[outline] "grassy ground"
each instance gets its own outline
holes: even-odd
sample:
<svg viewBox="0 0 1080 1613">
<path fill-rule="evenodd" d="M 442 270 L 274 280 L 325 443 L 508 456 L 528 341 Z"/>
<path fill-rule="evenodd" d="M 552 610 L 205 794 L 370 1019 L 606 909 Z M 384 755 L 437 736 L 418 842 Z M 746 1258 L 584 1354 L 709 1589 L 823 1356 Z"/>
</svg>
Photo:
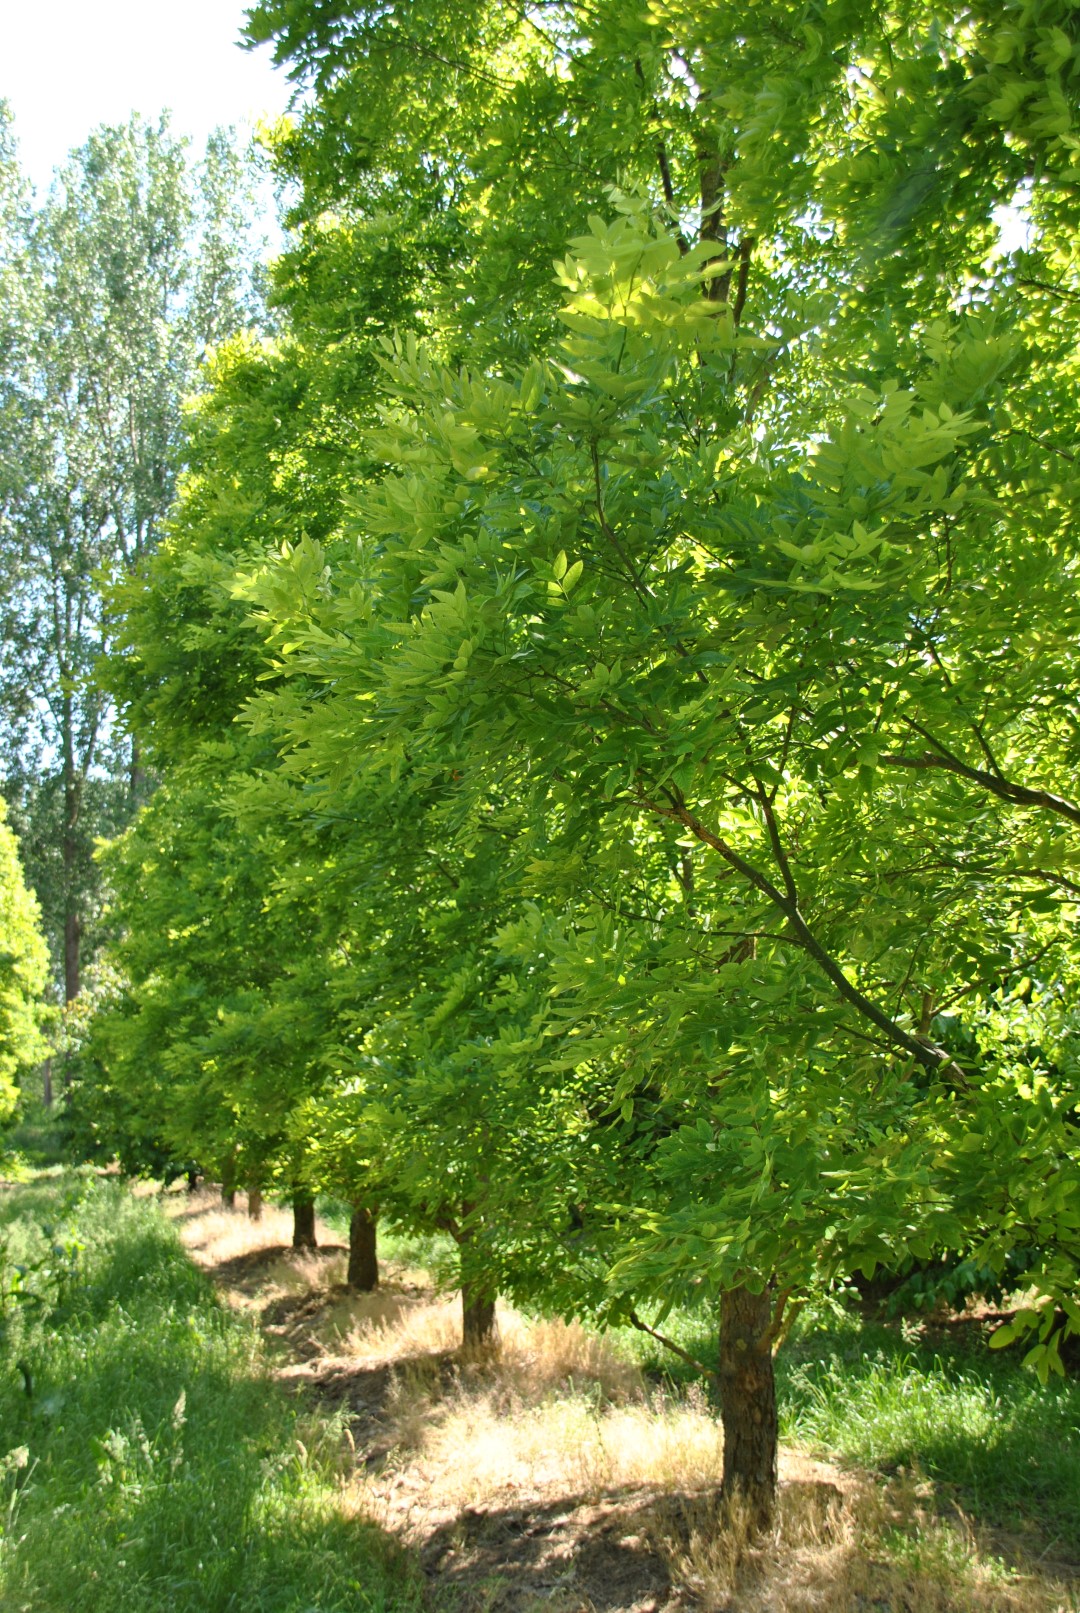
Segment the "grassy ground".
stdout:
<svg viewBox="0 0 1080 1613">
<path fill-rule="evenodd" d="M 214 1192 L 153 1198 L 90 1175 L 6 1161 L 0 1175 L 25 1179 L 0 1189 L 0 1609 L 22 1613 L 415 1613 L 436 1606 L 458 1613 L 595 1613 L 640 1606 L 750 1613 L 1045 1613 L 1080 1607 L 1074 1566 L 1080 1559 L 1080 1384 L 1041 1386 L 1013 1361 L 948 1331 L 879 1325 L 838 1307 L 805 1313 L 778 1361 L 784 1437 L 782 1502 L 775 1536 L 751 1543 L 717 1497 L 721 1452 L 715 1413 L 691 1371 L 638 1332 L 607 1337 L 503 1311 L 501 1359 L 461 1364 L 457 1299 L 430 1287 L 422 1271 L 440 1268 L 440 1248 L 385 1241 L 383 1257 L 395 1257 L 378 1296 L 350 1296 L 342 1287 L 344 1253 L 293 1254 L 288 1213 L 269 1207 L 262 1223 L 222 1209 Z M 664 1327 L 703 1361 L 716 1349 L 710 1317 L 677 1314 Z M 330 1208 L 319 1237 L 331 1242 L 346 1229 Z"/>
<path fill-rule="evenodd" d="M 332 1424 L 300 1421 L 294 1405 L 265 1378 L 256 1329 L 221 1305 L 155 1204 L 134 1198 L 118 1184 L 57 1170 L 0 1192 L 0 1606 L 11 1613 L 309 1613 L 410 1613 L 419 1606 L 418 1582 L 401 1554 L 379 1531 L 341 1513 L 335 1471 L 341 1441 Z"/>
</svg>

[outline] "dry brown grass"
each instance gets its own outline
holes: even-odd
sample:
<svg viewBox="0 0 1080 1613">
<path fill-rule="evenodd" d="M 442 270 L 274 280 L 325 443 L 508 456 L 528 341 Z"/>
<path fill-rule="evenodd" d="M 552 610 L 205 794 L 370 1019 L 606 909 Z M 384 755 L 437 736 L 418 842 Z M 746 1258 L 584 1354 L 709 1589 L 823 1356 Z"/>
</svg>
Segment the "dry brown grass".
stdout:
<svg viewBox="0 0 1080 1613">
<path fill-rule="evenodd" d="M 520 1390 L 520 1377 L 484 1384 L 461 1378 L 449 1394 L 415 1367 L 397 1375 L 387 1405 L 387 1419 L 394 1443 L 393 1467 L 400 1470 L 416 1464 L 423 1469 L 432 1503 L 438 1508 L 488 1508 L 501 1505 L 562 1500 L 593 1501 L 631 1487 L 659 1491 L 717 1484 L 720 1470 L 720 1445 L 715 1421 L 703 1409 L 653 1397 L 629 1405 L 614 1405 L 580 1390 L 548 1391 L 536 1399 Z M 360 1480 L 374 1502 L 386 1489 L 384 1474 Z"/>
<path fill-rule="evenodd" d="M 303 1294 L 345 1281 L 346 1259 L 343 1253 L 292 1251 L 292 1212 L 266 1203 L 260 1220 L 248 1218 L 243 1193 L 237 1195 L 237 1208 L 223 1207 L 217 1188 L 200 1187 L 195 1193 L 177 1187 L 161 1194 L 161 1202 L 166 1214 L 175 1221 L 186 1246 L 198 1263 L 214 1271 L 250 1260 L 250 1277 L 245 1281 L 227 1284 L 226 1293 L 233 1302 L 245 1307 L 255 1297 L 261 1305 L 270 1300 Z M 323 1223 L 317 1223 L 318 1244 L 338 1247 L 335 1235 Z"/>
<path fill-rule="evenodd" d="M 752 1540 L 739 1504 L 718 1500 L 723 1450 L 717 1421 L 701 1396 L 668 1396 L 652 1388 L 605 1340 L 575 1324 L 529 1320 L 500 1305 L 498 1357 L 469 1360 L 461 1355 L 458 1297 L 438 1294 L 420 1272 L 392 1267 L 376 1295 L 343 1293 L 344 1256 L 293 1254 L 257 1256 L 291 1242 L 290 1214 L 268 1205 L 260 1222 L 223 1208 L 215 1192 L 165 1194 L 163 1200 L 198 1261 L 219 1271 L 232 1302 L 253 1305 L 314 1291 L 318 1298 L 303 1308 L 303 1350 L 287 1373 L 320 1381 L 320 1373 L 376 1387 L 377 1410 L 355 1411 L 347 1440 L 361 1458 L 368 1439 L 379 1459 L 345 1463 L 341 1506 L 374 1518 L 418 1545 L 472 1517 L 562 1515 L 549 1540 L 552 1558 L 582 1561 L 588 1535 L 630 1509 L 642 1552 L 665 1564 L 673 1595 L 665 1607 L 723 1613 L 1067 1613 L 1080 1607 L 1076 1590 L 1041 1574 L 1008 1568 L 958 1510 L 939 1517 L 927 1486 L 846 1474 L 795 1451 L 781 1453 L 781 1505 L 772 1535 Z M 599 1604 L 568 1588 L 565 1604 L 546 1592 L 535 1606 L 576 1612 Z M 467 1586 L 465 1607 L 488 1605 L 480 1578 Z M 513 1609 L 532 1607 L 521 1567 L 522 1592 Z"/>
<path fill-rule="evenodd" d="M 657 1529 L 656 1542 L 671 1564 L 674 1579 L 692 1592 L 704 1613 L 864 1613 L 864 1609 L 906 1613 L 1068 1613 L 1077 1607 L 1076 1587 L 1033 1572 L 1022 1573 L 1006 1565 L 959 1511 L 949 1518 L 936 1515 L 928 1504 L 927 1488 L 905 1480 L 888 1483 L 844 1475 L 840 1485 L 796 1482 L 783 1486 L 775 1527 L 768 1538 L 753 1537 L 744 1506 L 717 1499 L 699 1503 Z"/>
</svg>

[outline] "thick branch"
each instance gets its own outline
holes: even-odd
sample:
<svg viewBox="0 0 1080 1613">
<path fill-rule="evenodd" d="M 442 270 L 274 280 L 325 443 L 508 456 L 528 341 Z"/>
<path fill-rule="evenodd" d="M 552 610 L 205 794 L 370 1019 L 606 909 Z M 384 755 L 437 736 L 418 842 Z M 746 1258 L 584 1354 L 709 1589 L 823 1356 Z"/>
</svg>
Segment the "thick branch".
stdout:
<svg viewBox="0 0 1080 1613">
<path fill-rule="evenodd" d="M 643 798 L 643 805 L 657 814 L 680 822 L 771 902 L 786 918 L 792 937 L 815 962 L 835 987 L 840 996 L 880 1030 L 892 1044 L 901 1049 L 932 1073 L 941 1075 L 947 1068 L 962 1078 L 962 1073 L 945 1051 L 908 1033 L 849 980 L 837 960 L 832 957 L 813 933 L 795 902 L 724 840 L 705 825 L 681 802 L 672 798 L 672 805 L 667 809 Z"/>
<path fill-rule="evenodd" d="M 755 242 L 753 236 L 744 236 L 740 241 L 738 253 L 738 271 L 735 300 L 732 310 L 732 318 L 735 329 L 739 327 L 747 296 L 750 265 Z"/>
<path fill-rule="evenodd" d="M 879 757 L 879 764 L 916 770 L 946 770 L 979 785 L 996 796 L 1013 804 L 1043 808 L 1080 825 L 1080 807 L 1050 791 L 1030 788 L 996 776 L 991 772 L 971 765 L 939 747 L 934 752 L 925 752 L 915 756 L 899 753 L 886 753 Z"/>
</svg>

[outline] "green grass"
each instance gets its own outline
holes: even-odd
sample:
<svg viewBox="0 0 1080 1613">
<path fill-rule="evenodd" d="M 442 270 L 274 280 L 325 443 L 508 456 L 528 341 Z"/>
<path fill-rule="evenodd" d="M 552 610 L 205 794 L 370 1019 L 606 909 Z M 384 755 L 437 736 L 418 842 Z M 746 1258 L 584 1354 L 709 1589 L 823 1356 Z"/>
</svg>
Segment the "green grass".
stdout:
<svg viewBox="0 0 1080 1613">
<path fill-rule="evenodd" d="M 23 1096 L 17 1121 L 0 1136 L 0 1177 L 5 1179 L 20 1178 L 29 1173 L 30 1167 L 61 1166 L 67 1157 L 66 1141 L 61 1104 L 47 1110 L 40 1098 Z"/>
<path fill-rule="evenodd" d="M 1034 1526 L 1061 1553 L 1080 1563 L 1080 1382 L 1053 1380 L 1044 1388 L 1012 1352 L 990 1352 L 982 1341 L 933 1342 L 905 1339 L 900 1324 L 874 1323 L 853 1312 L 832 1306 L 804 1311 L 776 1360 L 782 1439 L 885 1473 L 905 1468 L 952 1492 L 966 1512 L 988 1524 L 1021 1529 Z M 671 1315 L 662 1330 L 699 1360 L 710 1364 L 717 1349 L 715 1329 L 705 1315 L 684 1312 Z M 622 1332 L 619 1342 L 649 1370 L 682 1384 L 694 1378 L 691 1370 L 642 1334 Z"/>
<path fill-rule="evenodd" d="M 417 1578 L 399 1552 L 373 1527 L 345 1518 L 337 1507 L 333 1459 L 341 1444 L 333 1427 L 300 1420 L 303 1412 L 264 1377 L 254 1328 L 220 1306 L 158 1209 L 114 1184 L 81 1173 L 48 1174 L 0 1193 L 3 1309 L 0 1330 L 0 1604 L 7 1613 L 326 1613 L 414 1613 L 421 1603 Z"/>
<path fill-rule="evenodd" d="M 875 1468 L 894 1470 L 901 1466 L 954 1488 L 964 1509 L 990 1523 L 1014 1527 L 1035 1524 L 1075 1561 L 1080 1561 L 1080 1383 L 1073 1379 L 1043 1385 L 1014 1357 L 989 1352 L 984 1343 L 905 1343 L 898 1328 L 841 1317 L 816 1325 L 811 1317 L 779 1359 L 784 1435 Z"/>
</svg>

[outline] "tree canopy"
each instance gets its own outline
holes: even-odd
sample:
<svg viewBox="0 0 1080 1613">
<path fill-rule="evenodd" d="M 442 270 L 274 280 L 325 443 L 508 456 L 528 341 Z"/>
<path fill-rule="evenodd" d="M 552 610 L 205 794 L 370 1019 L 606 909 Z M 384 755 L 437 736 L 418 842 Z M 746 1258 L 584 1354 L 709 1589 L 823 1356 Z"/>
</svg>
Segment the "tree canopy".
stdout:
<svg viewBox="0 0 1080 1613">
<path fill-rule="evenodd" d="M 211 1101 L 274 1117 L 310 1187 L 339 1183 L 404 1224 L 444 1228 L 458 1244 L 468 1320 L 482 1334 L 495 1290 L 559 1311 L 659 1327 L 675 1302 L 717 1306 L 726 1477 L 767 1514 L 776 1477 L 772 1359 L 795 1305 L 816 1286 L 947 1255 L 1018 1271 L 1031 1299 L 996 1343 L 1021 1333 L 1044 1376 L 1080 1320 L 1075 1022 L 1077 860 L 1076 587 L 1078 20 L 1067 0 L 982 4 L 751 0 L 737 6 L 428 4 L 367 9 L 263 0 L 249 25 L 310 94 L 274 152 L 294 186 L 294 245 L 274 271 L 284 329 L 273 343 L 225 350 L 195 422 L 196 457 L 162 549 L 123 589 L 123 643 L 108 675 L 171 785 L 122 843 L 117 917 L 129 927 L 146 893 L 192 915 L 169 941 L 128 939 L 124 960 L 167 1085 L 193 1050 Z M 201 970 L 198 1022 L 150 1005 L 188 987 L 171 969 L 193 937 Z M 230 1041 L 234 1001 L 250 1005 L 266 983 L 269 1037 Z M 302 1051 L 277 1032 L 277 1013 L 305 1026 Z M 147 857 L 166 827 L 181 855 Z"/>
<path fill-rule="evenodd" d="M 0 657 L 0 738 L 3 772 L 67 1001 L 78 995 L 83 963 L 94 955 L 100 898 L 92 856 L 95 835 L 114 833 L 145 792 L 140 754 L 117 729 L 109 698 L 95 677 L 95 662 L 111 639 L 112 625 L 101 592 L 109 580 L 136 571 L 154 547 L 174 493 L 184 454 L 183 404 L 211 347 L 257 316 L 260 305 L 249 231 L 250 201 L 243 157 L 227 133 L 215 133 L 198 165 L 164 118 L 154 126 L 137 119 L 95 131 L 59 171 L 47 196 L 35 206 L 20 178 L 7 108 L 0 107 L 0 270 L 4 307 L 4 376 L 0 428 L 0 574 L 3 578 L 3 651 Z"/>
</svg>

